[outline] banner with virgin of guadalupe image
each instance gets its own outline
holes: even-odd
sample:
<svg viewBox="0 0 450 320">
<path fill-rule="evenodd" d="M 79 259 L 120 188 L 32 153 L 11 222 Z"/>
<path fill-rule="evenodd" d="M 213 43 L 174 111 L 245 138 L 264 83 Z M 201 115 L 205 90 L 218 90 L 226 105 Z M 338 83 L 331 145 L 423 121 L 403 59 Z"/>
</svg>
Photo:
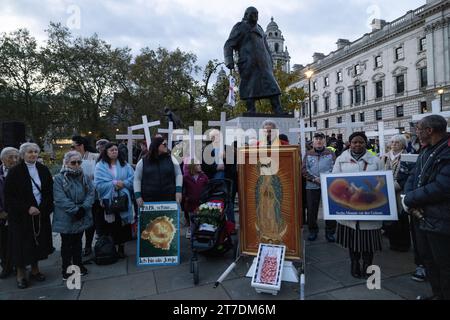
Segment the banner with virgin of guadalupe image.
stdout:
<svg viewBox="0 0 450 320">
<path fill-rule="evenodd" d="M 180 262 L 180 218 L 179 207 L 177 202 L 147 202 L 140 211 L 138 222 L 137 255 L 137 266 L 178 265 Z"/>
<path fill-rule="evenodd" d="M 286 245 L 286 259 L 298 260 L 302 259 L 301 236 L 301 228 L 302 224 L 301 215 L 302 209 L 301 188 L 300 153 L 298 146 L 282 146 L 278 147 L 248 147 L 239 149 L 239 162 L 238 166 L 239 176 L 239 200 L 241 252 L 250 255 L 257 255 L 260 243 Z"/>
</svg>

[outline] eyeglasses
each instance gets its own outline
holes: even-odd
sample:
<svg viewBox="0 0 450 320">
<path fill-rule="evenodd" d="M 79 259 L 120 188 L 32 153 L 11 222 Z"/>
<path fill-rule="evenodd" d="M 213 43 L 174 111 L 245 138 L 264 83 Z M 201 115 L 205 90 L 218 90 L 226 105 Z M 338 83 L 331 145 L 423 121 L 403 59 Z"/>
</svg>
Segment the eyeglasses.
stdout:
<svg viewBox="0 0 450 320">
<path fill-rule="evenodd" d="M 82 163 L 82 161 L 80 160 L 76 161 L 71 161 L 70 164 L 74 166 L 78 164 L 79 165 L 83 164 Z"/>
</svg>

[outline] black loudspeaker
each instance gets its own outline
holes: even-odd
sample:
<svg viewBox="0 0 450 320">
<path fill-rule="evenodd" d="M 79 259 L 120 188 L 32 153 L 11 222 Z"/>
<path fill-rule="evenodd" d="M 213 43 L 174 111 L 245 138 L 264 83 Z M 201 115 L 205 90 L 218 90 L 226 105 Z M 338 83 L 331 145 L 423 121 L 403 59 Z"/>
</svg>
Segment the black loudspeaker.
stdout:
<svg viewBox="0 0 450 320">
<path fill-rule="evenodd" d="M 5 147 L 12 147 L 19 148 L 22 143 L 26 142 L 25 137 L 25 124 L 22 122 L 3 122 L 2 125 L 2 145 Z"/>
</svg>

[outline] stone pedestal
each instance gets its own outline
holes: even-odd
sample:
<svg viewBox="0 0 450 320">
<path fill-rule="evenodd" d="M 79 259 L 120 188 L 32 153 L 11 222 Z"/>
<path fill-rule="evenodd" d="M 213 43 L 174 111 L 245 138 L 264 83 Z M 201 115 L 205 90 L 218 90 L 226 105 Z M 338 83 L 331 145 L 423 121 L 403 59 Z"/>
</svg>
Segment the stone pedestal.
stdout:
<svg viewBox="0 0 450 320">
<path fill-rule="evenodd" d="M 249 129 L 254 129 L 257 134 L 259 134 L 259 129 L 262 129 L 262 123 L 266 120 L 271 120 L 276 123 L 280 134 L 285 134 L 288 136 L 290 144 L 294 145 L 298 144 L 298 134 L 289 132 L 289 128 L 298 128 L 299 126 L 297 119 L 292 115 L 283 115 L 261 114 L 245 114 L 245 113 L 241 116 L 227 121 L 227 125 L 231 127 L 235 127 L 243 129 L 245 131 Z M 233 141 L 233 137 L 227 130 L 226 144 L 231 144 Z M 249 142 L 249 137 L 247 137 L 245 142 Z M 259 139 L 259 137 L 254 137 L 255 139 Z"/>
</svg>

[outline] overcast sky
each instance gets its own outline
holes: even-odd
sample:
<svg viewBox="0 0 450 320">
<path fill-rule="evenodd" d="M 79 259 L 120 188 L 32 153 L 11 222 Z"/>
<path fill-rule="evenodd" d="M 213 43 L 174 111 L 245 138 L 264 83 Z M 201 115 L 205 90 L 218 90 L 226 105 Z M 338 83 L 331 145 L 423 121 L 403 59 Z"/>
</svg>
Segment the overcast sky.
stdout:
<svg viewBox="0 0 450 320">
<path fill-rule="evenodd" d="M 241 20 L 247 6 L 255 6 L 259 12 L 259 23 L 265 31 L 272 15 L 284 35 L 291 57 L 291 65 L 311 63 L 313 52 L 322 52 L 326 54 L 336 49 L 335 43 L 338 38 L 344 38 L 353 41 L 370 31 L 369 23 L 374 17 L 391 21 L 425 4 L 426 0 L 231 0 L 70 0 L 0 0 L 0 32 L 9 32 L 18 28 L 27 28 L 40 41 L 44 41 L 46 37 L 45 30 L 51 21 L 60 22 L 68 26 L 75 35 L 87 36 L 97 33 L 101 38 L 118 47 L 129 46 L 136 55 L 142 47 L 156 48 L 162 46 L 171 49 L 177 48 L 197 54 L 198 62 L 202 68 L 209 59 L 223 60 L 223 46 L 234 24 Z"/>
</svg>

